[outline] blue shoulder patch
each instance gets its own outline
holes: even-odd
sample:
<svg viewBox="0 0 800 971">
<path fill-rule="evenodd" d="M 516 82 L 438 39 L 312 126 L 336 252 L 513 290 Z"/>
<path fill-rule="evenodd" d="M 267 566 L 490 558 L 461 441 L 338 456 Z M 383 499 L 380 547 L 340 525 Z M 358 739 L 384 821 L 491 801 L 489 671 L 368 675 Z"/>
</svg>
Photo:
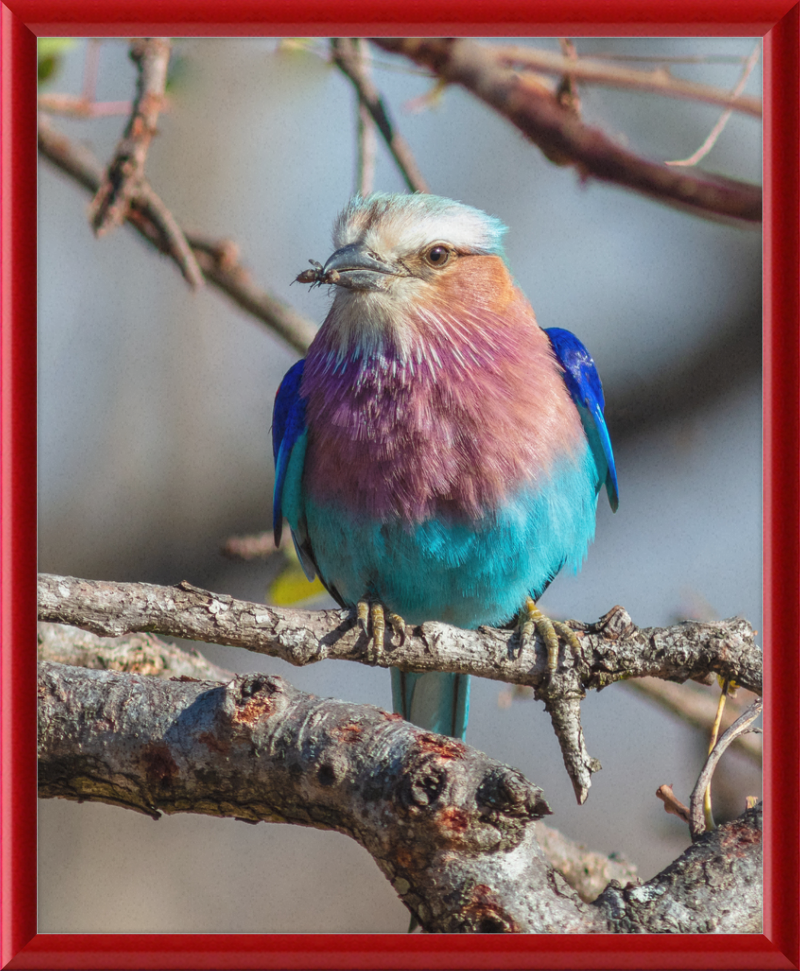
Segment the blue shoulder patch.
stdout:
<svg viewBox="0 0 800 971">
<path fill-rule="evenodd" d="M 617 477 L 612 447 L 604 416 L 604 397 L 601 382 L 593 360 L 583 343 L 572 332 L 559 328 L 550 328 L 545 330 L 555 353 L 564 370 L 564 379 L 571 396 L 578 406 L 587 436 L 599 468 L 606 468 L 605 484 L 610 505 L 613 511 L 618 509 L 619 495 Z"/>
<path fill-rule="evenodd" d="M 280 543 L 283 519 L 282 496 L 288 466 L 293 447 L 306 428 L 305 415 L 305 401 L 300 395 L 300 386 L 305 361 L 301 360 L 291 367 L 284 377 L 276 394 L 273 412 L 272 434 L 273 438 L 273 454 L 276 468 L 273 503 L 273 526 L 276 547 Z"/>
</svg>

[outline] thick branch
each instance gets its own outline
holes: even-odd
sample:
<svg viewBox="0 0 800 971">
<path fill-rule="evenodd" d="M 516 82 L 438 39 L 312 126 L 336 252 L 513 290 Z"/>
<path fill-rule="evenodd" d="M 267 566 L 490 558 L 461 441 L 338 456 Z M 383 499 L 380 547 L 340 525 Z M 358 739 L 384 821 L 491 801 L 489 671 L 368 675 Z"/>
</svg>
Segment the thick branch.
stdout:
<svg viewBox="0 0 800 971">
<path fill-rule="evenodd" d="M 644 159 L 616 144 L 600 129 L 589 127 L 559 105 L 556 99 L 534 79 L 520 74 L 500 64 L 492 51 L 470 40 L 449 38 L 372 38 L 372 42 L 386 50 L 400 54 L 428 68 L 445 81 L 461 85 L 505 117 L 542 149 L 547 156 L 572 160 L 583 177 L 592 177 L 628 188 L 665 203 L 707 218 L 720 218 L 754 224 L 761 221 L 762 195 L 758 186 L 714 175 L 686 171 Z"/>
<path fill-rule="evenodd" d="M 623 678 L 654 676 L 677 681 L 704 679 L 714 672 L 758 692 L 761 684 L 761 651 L 753 644 L 753 629 L 741 618 L 714 624 L 685 624 L 666 629 L 637 629 L 623 608 L 615 608 L 595 625 L 572 624 L 582 644 L 581 656 L 566 652 L 555 676 L 549 673 L 546 648 L 538 639 L 533 649 L 521 649 L 518 632 L 485 628 L 469 632 L 436 622 L 405 629 L 398 645 L 391 642 L 396 632 L 389 631 L 379 652 L 348 610 L 314 612 L 274 608 L 200 590 L 185 582 L 173 588 L 142 584 L 123 584 L 39 575 L 39 618 L 78 626 L 100 634 L 115 636 L 136 631 L 152 631 L 191 639 L 243 647 L 302 665 L 330 657 L 417 671 L 452 671 L 532 686 L 549 713 L 578 802 L 586 800 L 593 775 L 602 766 L 588 753 L 580 721 L 580 703 L 587 688 L 601 688 Z"/>
<path fill-rule="evenodd" d="M 151 634 L 112 638 L 100 637 L 89 632 L 59 624 L 38 623 L 38 659 L 97 670 L 142 674 L 157 678 L 227 682 L 235 679 L 235 674 L 210 663 L 197 650 L 184 650 Z M 638 882 L 636 868 L 626 860 L 591 851 L 540 822 L 536 829 L 537 838 L 547 860 L 566 880 L 584 901 L 592 902 L 612 879 Z"/>
<path fill-rule="evenodd" d="M 756 814 L 743 818 L 712 845 L 705 837 L 660 877 L 658 907 L 641 907 L 649 888 L 608 888 L 595 905 L 586 905 L 547 865 L 535 840 L 534 819 L 549 811 L 539 789 L 513 770 L 456 741 L 419 730 L 375 708 L 322 700 L 295 690 L 279 677 L 242 675 L 227 683 L 157 680 L 138 675 L 93 671 L 41 662 L 39 686 L 40 796 L 105 801 L 149 814 L 187 812 L 309 825 L 349 834 L 371 853 L 402 899 L 428 931 L 606 932 L 655 929 L 665 910 L 678 931 L 689 931 L 702 913 L 705 930 L 730 931 L 732 911 L 740 931 L 753 929 L 761 909 L 752 902 L 759 837 Z M 697 853 L 690 866 L 681 863 L 688 853 Z M 677 906 L 683 907 L 679 920 L 672 915 Z"/>
<path fill-rule="evenodd" d="M 136 675 L 89 671 L 42 662 L 40 666 L 40 795 L 87 798 L 126 806 L 154 816 L 161 812 L 198 812 L 247 820 L 288 822 L 344 832 L 366 848 L 427 931 L 544 931 L 544 915 L 558 931 L 580 931 L 592 912 L 573 892 L 556 894 L 549 883 L 549 868 L 536 847 L 533 821 L 549 811 L 538 789 L 516 772 L 451 739 L 423 732 L 376 708 L 323 700 L 295 690 L 278 676 L 242 675 L 228 683 L 161 681 Z"/>
</svg>

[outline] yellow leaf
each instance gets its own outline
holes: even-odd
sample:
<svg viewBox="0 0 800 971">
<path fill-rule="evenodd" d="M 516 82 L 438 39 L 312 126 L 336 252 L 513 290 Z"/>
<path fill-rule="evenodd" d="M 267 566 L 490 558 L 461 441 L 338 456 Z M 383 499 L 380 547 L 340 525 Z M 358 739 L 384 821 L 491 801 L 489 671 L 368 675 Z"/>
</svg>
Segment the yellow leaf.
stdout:
<svg viewBox="0 0 800 971">
<path fill-rule="evenodd" d="M 268 594 L 269 599 L 275 606 L 291 606 L 318 596 L 326 591 L 318 576 L 312 581 L 308 580 L 299 564 L 295 561 L 289 564 L 269 587 Z"/>
</svg>

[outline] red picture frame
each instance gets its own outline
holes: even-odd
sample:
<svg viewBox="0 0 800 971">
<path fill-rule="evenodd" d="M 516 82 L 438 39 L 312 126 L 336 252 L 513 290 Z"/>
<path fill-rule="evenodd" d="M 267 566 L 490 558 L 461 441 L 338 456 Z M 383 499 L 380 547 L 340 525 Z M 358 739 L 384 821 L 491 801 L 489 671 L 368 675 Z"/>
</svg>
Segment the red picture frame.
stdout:
<svg viewBox="0 0 800 971">
<path fill-rule="evenodd" d="M 800 964 L 798 925 L 798 805 L 798 668 L 800 513 L 800 370 L 798 221 L 799 217 L 800 7 L 789 0 L 673 0 L 669 4 L 626 0 L 506 0 L 484 5 L 472 0 L 439 0 L 438 4 L 365 0 L 345 5 L 322 0 L 229 0 L 8 0 L 0 12 L 1 98 L 0 331 L 0 577 L 0 720 L 2 772 L 0 779 L 0 966 L 13 969 L 44 968 L 797 968 Z M 373 34 L 731 36 L 764 34 L 765 100 L 764 559 L 766 683 L 765 737 L 765 922 L 763 935 L 678 935 L 665 938 L 644 935 L 459 937 L 428 935 L 37 935 L 36 914 L 36 794 L 35 737 L 36 407 L 36 35 L 143 35 L 354 35 Z"/>
</svg>

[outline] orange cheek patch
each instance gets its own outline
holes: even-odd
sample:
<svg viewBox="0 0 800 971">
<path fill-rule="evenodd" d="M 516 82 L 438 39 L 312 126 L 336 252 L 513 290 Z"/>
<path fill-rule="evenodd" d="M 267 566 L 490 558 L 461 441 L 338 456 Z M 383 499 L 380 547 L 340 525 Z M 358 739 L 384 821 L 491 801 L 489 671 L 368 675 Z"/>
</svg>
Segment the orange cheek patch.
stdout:
<svg viewBox="0 0 800 971">
<path fill-rule="evenodd" d="M 495 315 L 503 313 L 519 295 L 501 258 L 496 256 L 460 256 L 454 264 L 435 277 L 430 283 L 432 298 L 441 303 L 451 312 L 461 309 L 474 313 L 485 309 Z"/>
</svg>

